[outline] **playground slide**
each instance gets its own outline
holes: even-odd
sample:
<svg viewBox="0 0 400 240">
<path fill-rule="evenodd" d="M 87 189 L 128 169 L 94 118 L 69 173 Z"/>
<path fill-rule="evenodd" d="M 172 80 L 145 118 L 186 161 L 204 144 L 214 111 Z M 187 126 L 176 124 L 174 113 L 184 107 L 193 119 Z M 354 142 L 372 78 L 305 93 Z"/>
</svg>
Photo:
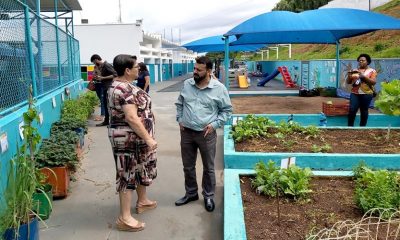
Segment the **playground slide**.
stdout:
<svg viewBox="0 0 400 240">
<path fill-rule="evenodd" d="M 290 74 L 286 66 L 281 66 L 283 67 L 278 67 L 278 70 L 281 74 L 283 78 L 284 83 L 287 88 L 296 88 L 297 86 L 293 81 L 291 78 Z"/>
<path fill-rule="evenodd" d="M 258 82 L 257 86 L 263 86 L 272 79 L 274 79 L 279 73 L 280 75 L 280 71 L 277 69 L 275 69 L 271 74 L 261 79 L 259 83 Z"/>
</svg>

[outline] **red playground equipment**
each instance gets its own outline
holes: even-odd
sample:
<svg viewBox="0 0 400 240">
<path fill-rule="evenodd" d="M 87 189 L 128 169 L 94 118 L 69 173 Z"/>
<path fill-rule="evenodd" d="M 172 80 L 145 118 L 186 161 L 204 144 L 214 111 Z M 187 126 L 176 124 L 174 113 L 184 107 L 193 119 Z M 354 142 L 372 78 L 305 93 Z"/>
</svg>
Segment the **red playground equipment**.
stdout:
<svg viewBox="0 0 400 240">
<path fill-rule="evenodd" d="M 281 66 L 283 67 L 278 67 L 278 70 L 281 74 L 283 78 L 283 80 L 285 84 L 286 88 L 296 88 L 297 86 L 292 80 L 289 72 L 286 66 Z"/>
</svg>

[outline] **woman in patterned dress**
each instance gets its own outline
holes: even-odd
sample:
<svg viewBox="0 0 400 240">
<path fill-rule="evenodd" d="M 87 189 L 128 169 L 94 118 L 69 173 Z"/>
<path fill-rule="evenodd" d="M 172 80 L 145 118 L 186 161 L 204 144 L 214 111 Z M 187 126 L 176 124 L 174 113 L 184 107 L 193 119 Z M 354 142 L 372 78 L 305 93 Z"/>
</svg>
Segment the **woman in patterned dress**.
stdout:
<svg viewBox="0 0 400 240">
<path fill-rule="evenodd" d="M 120 214 L 116 222 L 117 229 L 124 231 L 140 231 L 144 229 L 145 224 L 135 219 L 131 214 L 131 209 L 132 191 L 136 190 L 138 197 L 136 208 L 137 213 L 156 208 L 157 203 L 148 199 L 146 192 L 146 186 L 150 185 L 157 174 L 156 163 L 157 159 L 156 154 L 157 143 L 154 138 L 154 118 L 151 108 L 151 100 L 148 93 L 130 83 L 138 77 L 138 66 L 133 56 L 121 54 L 115 57 L 113 63 L 117 75 L 108 91 L 108 101 L 110 116 L 109 139 L 112 146 L 116 167 L 117 192 L 119 193 L 120 203 Z"/>
<path fill-rule="evenodd" d="M 359 63 L 359 67 L 348 72 L 347 79 L 347 84 L 352 84 L 351 94 L 350 95 L 350 107 L 348 117 L 348 126 L 354 126 L 354 123 L 358 109 L 360 109 L 360 126 L 366 126 L 368 118 L 368 109 L 373 97 L 374 90 L 374 86 L 376 83 L 377 71 L 369 66 L 371 63 L 371 57 L 367 54 L 360 54 L 357 60 Z"/>
</svg>

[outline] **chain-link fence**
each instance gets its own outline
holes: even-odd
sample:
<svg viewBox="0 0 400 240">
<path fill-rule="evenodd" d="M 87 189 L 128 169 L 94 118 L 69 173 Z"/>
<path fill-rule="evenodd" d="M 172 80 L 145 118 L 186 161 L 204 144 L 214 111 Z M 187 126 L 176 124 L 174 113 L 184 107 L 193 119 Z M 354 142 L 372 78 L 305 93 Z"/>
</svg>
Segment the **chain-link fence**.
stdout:
<svg viewBox="0 0 400 240">
<path fill-rule="evenodd" d="M 41 18 L 33 11 L 17 0 L 0 0 L 0 114 L 2 115 L 16 106 L 26 103 L 29 85 L 33 85 L 34 98 L 43 95 L 61 86 L 73 81 L 80 79 L 79 45 L 77 40 L 53 24 Z"/>
</svg>

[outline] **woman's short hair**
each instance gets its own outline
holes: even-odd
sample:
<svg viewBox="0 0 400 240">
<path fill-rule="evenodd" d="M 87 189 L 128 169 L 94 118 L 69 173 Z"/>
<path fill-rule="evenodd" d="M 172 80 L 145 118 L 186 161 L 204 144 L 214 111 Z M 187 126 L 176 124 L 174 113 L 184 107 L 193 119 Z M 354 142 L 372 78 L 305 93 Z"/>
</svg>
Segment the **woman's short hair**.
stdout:
<svg viewBox="0 0 400 240">
<path fill-rule="evenodd" d="M 126 68 L 131 69 L 136 64 L 136 60 L 134 59 L 132 55 L 122 54 L 120 54 L 115 57 L 113 61 L 113 66 L 118 76 L 123 76 L 125 72 Z"/>
<path fill-rule="evenodd" d="M 139 62 L 141 63 L 138 63 L 139 69 L 139 71 L 144 72 L 142 71 L 147 71 L 148 73 L 148 70 L 146 64 L 143 63 L 143 62 Z"/>
<path fill-rule="evenodd" d="M 371 64 L 371 59 L 370 55 L 363 53 L 364 54 L 360 54 L 357 59 L 358 62 L 361 57 L 365 57 L 368 64 L 368 65 Z"/>
</svg>

